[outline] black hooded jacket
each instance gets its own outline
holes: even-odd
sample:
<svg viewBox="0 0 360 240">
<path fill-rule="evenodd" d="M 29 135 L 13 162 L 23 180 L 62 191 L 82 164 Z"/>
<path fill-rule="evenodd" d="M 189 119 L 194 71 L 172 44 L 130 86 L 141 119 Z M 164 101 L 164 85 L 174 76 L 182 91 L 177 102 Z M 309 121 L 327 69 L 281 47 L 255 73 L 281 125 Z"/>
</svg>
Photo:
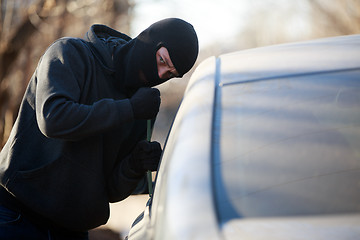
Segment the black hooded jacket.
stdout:
<svg viewBox="0 0 360 240">
<path fill-rule="evenodd" d="M 129 165 L 129 157 L 136 144 L 146 137 L 146 120 L 135 120 L 130 97 L 140 87 L 151 87 L 166 81 L 158 77 L 155 53 L 162 46 L 167 47 L 174 65 L 182 77 L 193 65 L 198 55 L 198 45 L 196 33 L 191 25 L 180 19 L 171 18 L 156 22 L 133 39 L 104 25 L 93 25 L 84 38 L 63 38 L 53 43 L 42 57 L 30 81 L 21 104 L 18 116 L 8 140 L 0 154 L 0 190 L 12 195 L 27 212 L 41 217 L 54 226 L 77 231 L 87 230 L 106 223 L 109 216 L 109 202 L 119 201 L 129 196 L 144 175 L 132 171 Z M 145 76 L 145 81 L 140 76 Z"/>
<path fill-rule="evenodd" d="M 133 172 L 126 166 L 126 159 L 137 142 L 146 138 L 146 120 L 134 120 L 130 101 L 121 89 L 123 83 L 116 76 L 111 46 L 102 39 L 117 38 L 117 49 L 131 43 L 131 38 L 103 25 L 93 25 L 86 35 L 85 40 L 76 38 L 63 38 L 53 43 L 42 57 L 30 81 L 22 102 L 18 116 L 8 141 L 0 153 L 0 184 L 4 188 L 29 209 L 57 226 L 76 231 L 90 229 L 106 223 L 109 216 L 109 202 L 119 201 L 130 195 L 142 177 Z"/>
</svg>

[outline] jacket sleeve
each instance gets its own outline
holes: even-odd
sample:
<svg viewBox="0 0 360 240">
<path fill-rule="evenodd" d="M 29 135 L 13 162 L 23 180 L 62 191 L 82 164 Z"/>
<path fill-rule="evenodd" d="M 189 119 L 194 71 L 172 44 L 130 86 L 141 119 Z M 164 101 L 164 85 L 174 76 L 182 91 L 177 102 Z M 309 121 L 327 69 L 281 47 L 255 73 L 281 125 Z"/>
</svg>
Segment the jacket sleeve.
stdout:
<svg viewBox="0 0 360 240">
<path fill-rule="evenodd" d="M 118 148 L 118 151 L 105 151 L 110 152 L 112 156 L 106 157 L 111 161 L 104 161 L 104 165 L 107 188 L 108 196 L 110 202 L 115 202 L 124 199 L 134 192 L 138 187 L 139 183 L 146 177 L 145 173 L 141 174 L 133 171 L 130 166 L 131 155 L 137 143 L 142 140 L 146 139 L 147 131 L 147 120 L 136 120 L 136 127 L 133 127 L 131 133 L 126 137 L 124 141 L 111 141 L 111 143 L 106 143 L 106 147 L 110 149 L 114 149 L 117 147 L 112 147 L 111 144 L 117 146 L 117 142 L 122 142 L 121 147 Z M 152 125 L 155 121 L 155 119 L 152 119 Z"/>
<path fill-rule="evenodd" d="M 130 154 L 127 157 L 117 164 L 113 170 L 112 177 L 108 179 L 108 194 L 109 202 L 117 202 L 122 200 L 126 198 L 134 192 L 139 183 L 145 176 L 144 174 L 139 174 L 131 170 L 130 166 L 129 168 Z"/>
<path fill-rule="evenodd" d="M 82 87 L 86 81 L 95 76 L 89 76 L 96 66 L 93 59 L 89 56 L 88 50 L 85 46 L 69 41 L 57 41 L 46 52 L 42 58 L 36 72 L 37 79 L 36 98 L 36 115 L 39 128 L 45 136 L 56 138 L 60 138 L 70 140 L 74 140 L 100 133 L 119 126 L 123 123 L 133 119 L 133 115 L 131 105 L 128 99 L 121 100 L 107 99 L 102 99 L 89 105 L 79 103 L 82 92 Z"/>
</svg>

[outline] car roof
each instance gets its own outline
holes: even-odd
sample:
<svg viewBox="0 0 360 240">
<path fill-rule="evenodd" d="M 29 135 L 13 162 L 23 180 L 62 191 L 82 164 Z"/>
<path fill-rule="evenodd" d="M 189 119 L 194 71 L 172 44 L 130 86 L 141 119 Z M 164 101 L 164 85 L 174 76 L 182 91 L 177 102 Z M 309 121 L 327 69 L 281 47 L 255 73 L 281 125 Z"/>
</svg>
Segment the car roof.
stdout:
<svg viewBox="0 0 360 240">
<path fill-rule="evenodd" d="M 291 43 L 258 48 L 227 54 L 220 56 L 222 77 L 221 75 L 220 85 L 236 84 L 241 82 L 265 80 L 276 78 L 284 78 L 299 75 L 317 74 L 327 72 L 331 72 L 355 69 L 360 67 L 360 35 L 350 35 L 303 42 Z M 236 78 L 232 77 L 231 73 L 236 73 Z"/>
</svg>

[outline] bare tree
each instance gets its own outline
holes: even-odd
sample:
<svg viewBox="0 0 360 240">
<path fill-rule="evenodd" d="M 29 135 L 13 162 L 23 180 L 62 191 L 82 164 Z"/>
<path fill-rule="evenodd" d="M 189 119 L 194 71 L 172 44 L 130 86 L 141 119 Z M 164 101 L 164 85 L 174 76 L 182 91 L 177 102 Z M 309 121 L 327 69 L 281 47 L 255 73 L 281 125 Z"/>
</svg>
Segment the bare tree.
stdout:
<svg viewBox="0 0 360 240">
<path fill-rule="evenodd" d="M 331 36 L 336 35 L 343 35 L 360 33 L 360 0 L 335 0 L 331 1 L 317 0 L 307 0 L 311 8 L 311 15 L 313 30 L 312 34 L 317 37 Z"/>
<path fill-rule="evenodd" d="M 360 0 L 318 0 L 286 1 L 264 0 L 260 6 L 254 7 L 247 17 L 247 23 L 245 28 L 240 31 L 236 41 L 235 48 L 238 49 L 250 48 L 287 42 L 307 40 L 317 38 L 334 36 L 360 33 Z M 254 1 L 254 5 L 258 2 Z"/>
<path fill-rule="evenodd" d="M 128 34 L 130 28 L 131 10 L 133 6 L 130 0 L 0 0 L 0 114 L 0 148 L 4 144 L 8 137 L 12 126 L 16 117 L 22 95 L 40 57 L 51 42 L 60 37 L 67 36 L 81 37 L 93 23 L 103 23 Z"/>
</svg>

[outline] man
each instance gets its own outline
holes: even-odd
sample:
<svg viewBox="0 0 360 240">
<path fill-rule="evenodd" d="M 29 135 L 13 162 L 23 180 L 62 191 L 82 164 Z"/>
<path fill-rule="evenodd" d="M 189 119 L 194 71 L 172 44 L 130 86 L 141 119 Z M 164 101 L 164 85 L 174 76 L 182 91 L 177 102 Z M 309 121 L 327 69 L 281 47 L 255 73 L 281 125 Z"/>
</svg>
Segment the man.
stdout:
<svg viewBox="0 0 360 240">
<path fill-rule="evenodd" d="M 62 38 L 51 45 L 42 57 L 30 81 L 22 102 L 18 116 L 8 141 L 0 153 L 0 223 L 0 239 L 87 239 L 87 230 L 106 223 L 109 216 L 109 202 L 117 202 L 129 196 L 148 170 L 156 171 L 162 150 L 159 143 L 145 141 L 147 119 L 154 119 L 159 111 L 160 101 L 160 92 L 152 87 L 162 83 L 173 77 L 182 77 L 194 64 L 198 54 L 198 41 L 194 28 L 188 23 L 179 19 L 171 18 L 156 22 L 133 39 L 104 25 L 93 25 L 84 39 L 70 38 Z"/>
</svg>

